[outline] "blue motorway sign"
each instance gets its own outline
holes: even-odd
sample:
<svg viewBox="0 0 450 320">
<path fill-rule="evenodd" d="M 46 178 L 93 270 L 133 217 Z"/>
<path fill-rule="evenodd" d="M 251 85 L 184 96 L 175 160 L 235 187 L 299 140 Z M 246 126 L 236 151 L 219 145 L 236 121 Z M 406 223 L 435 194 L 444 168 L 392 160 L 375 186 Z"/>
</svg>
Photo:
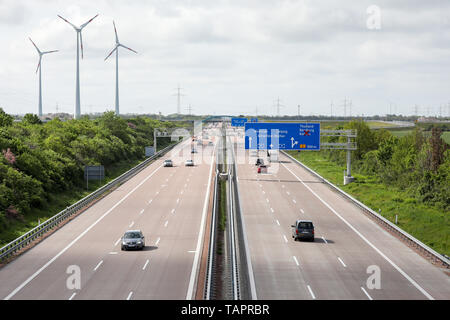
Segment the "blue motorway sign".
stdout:
<svg viewBox="0 0 450 320">
<path fill-rule="evenodd" d="M 244 124 L 248 122 L 248 119 L 246 118 L 232 118 L 231 121 L 231 126 L 234 127 L 243 127 L 246 125 Z"/>
<path fill-rule="evenodd" d="M 273 149 L 290 150 L 303 150 L 316 151 L 320 150 L 320 123 L 253 123 L 247 122 L 245 125 L 245 149 L 269 150 Z"/>
</svg>

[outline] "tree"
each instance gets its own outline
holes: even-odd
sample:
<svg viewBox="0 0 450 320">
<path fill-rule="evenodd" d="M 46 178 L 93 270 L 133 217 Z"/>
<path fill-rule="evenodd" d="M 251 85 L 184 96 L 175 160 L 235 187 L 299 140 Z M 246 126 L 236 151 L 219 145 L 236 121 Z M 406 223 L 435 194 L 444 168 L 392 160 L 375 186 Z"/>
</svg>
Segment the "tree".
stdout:
<svg viewBox="0 0 450 320">
<path fill-rule="evenodd" d="M 442 131 L 439 127 L 433 127 L 431 136 L 430 140 L 431 148 L 431 171 L 436 172 L 439 167 L 444 161 L 444 154 L 446 150 L 448 147 L 441 137 Z"/>
<path fill-rule="evenodd" d="M 42 122 L 38 116 L 37 115 L 28 113 L 28 114 L 25 115 L 23 119 L 23 122 L 30 124 L 42 124 Z"/>
<path fill-rule="evenodd" d="M 357 149 L 353 152 L 355 159 L 360 160 L 362 159 L 364 154 L 372 150 L 377 149 L 377 143 L 375 138 L 375 134 L 373 132 L 367 124 L 367 123 L 361 120 L 355 120 L 348 123 L 345 127 L 345 129 L 357 129 L 357 136 L 356 141 L 357 145 Z"/>
<path fill-rule="evenodd" d="M 4 111 L 1 107 L 0 109 L 0 127 L 7 127 L 12 125 L 13 121 L 13 117 L 10 115 L 4 112 Z"/>
</svg>

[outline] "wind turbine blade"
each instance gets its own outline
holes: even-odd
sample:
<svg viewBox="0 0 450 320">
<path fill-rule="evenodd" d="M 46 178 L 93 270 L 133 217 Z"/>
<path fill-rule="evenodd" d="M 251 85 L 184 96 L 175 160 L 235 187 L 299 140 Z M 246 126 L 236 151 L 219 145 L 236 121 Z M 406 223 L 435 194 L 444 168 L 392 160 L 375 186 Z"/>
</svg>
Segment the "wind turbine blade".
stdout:
<svg viewBox="0 0 450 320">
<path fill-rule="evenodd" d="M 82 59 L 84 59 L 84 52 L 83 45 L 82 34 L 80 30 L 79 34 L 80 38 L 81 50 Z"/>
<path fill-rule="evenodd" d="M 38 72 L 41 65 L 41 59 L 40 57 L 39 62 L 36 70 L 36 74 Z"/>
<path fill-rule="evenodd" d="M 51 51 L 47 51 L 42 53 L 43 54 L 47 54 L 52 53 L 59 52 L 59 50 L 55 50 Z"/>
<path fill-rule="evenodd" d="M 111 52 L 104 60 L 106 61 L 118 48 L 118 46 L 116 46 Z"/>
<path fill-rule="evenodd" d="M 82 29 L 95 19 L 99 14 L 98 14 L 92 18 L 88 21 L 82 25 L 81 24 L 80 29 Z"/>
<path fill-rule="evenodd" d="M 114 28 L 116 40 L 116 44 L 120 43 L 119 42 L 117 31 L 114 20 L 113 22 Z"/>
<path fill-rule="evenodd" d="M 30 37 L 29 39 L 32 43 L 38 52 L 40 55 L 41 53 L 37 46 L 32 40 Z"/>
<path fill-rule="evenodd" d="M 137 54 L 138 52 L 132 49 L 121 44 L 119 44 L 120 46 L 133 52 Z"/>
<path fill-rule="evenodd" d="M 65 21 L 65 22 L 69 24 L 76 30 L 77 30 L 77 27 L 66 19 L 59 15 L 58 16 L 58 17 Z"/>
</svg>

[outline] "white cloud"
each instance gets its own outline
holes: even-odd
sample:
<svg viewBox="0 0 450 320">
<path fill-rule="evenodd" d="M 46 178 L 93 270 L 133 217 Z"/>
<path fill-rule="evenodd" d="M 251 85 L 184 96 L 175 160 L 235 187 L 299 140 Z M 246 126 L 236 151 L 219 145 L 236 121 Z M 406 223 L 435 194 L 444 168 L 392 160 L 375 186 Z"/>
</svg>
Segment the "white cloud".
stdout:
<svg viewBox="0 0 450 320">
<path fill-rule="evenodd" d="M 6 50 L 0 52 L 0 105 L 10 112 L 33 112 L 37 103 L 36 53 L 28 39 L 28 35 L 44 50 L 61 50 L 57 54 L 46 56 L 43 65 L 44 89 L 44 107 L 53 111 L 57 102 L 66 111 L 72 111 L 74 99 L 76 32 L 56 15 L 61 15 L 79 26 L 96 14 L 101 14 L 83 32 L 85 58 L 81 63 L 82 91 L 82 108 L 99 112 L 114 104 L 114 59 L 103 61 L 114 45 L 113 19 L 117 24 L 120 42 L 138 51 L 138 56 L 126 50 L 120 50 L 120 71 L 121 107 L 123 112 L 138 112 L 142 106 L 148 112 L 173 113 L 176 109 L 175 88 L 179 82 L 185 90 L 183 105 L 191 104 L 197 113 L 254 113 L 257 105 L 260 113 L 274 114 L 274 100 L 279 96 L 283 101 L 285 114 L 296 114 L 298 103 L 306 113 L 328 113 L 331 101 L 338 105 L 345 97 L 354 99 L 355 113 L 374 114 L 385 109 L 386 101 L 397 101 L 403 113 L 410 113 L 415 103 L 438 104 L 448 101 L 448 74 L 450 46 L 450 20 L 447 13 L 450 1 L 378 0 L 382 19 L 382 30 L 375 31 L 366 29 L 367 7 L 375 3 L 367 0 L 348 2 L 300 0 L 296 1 L 264 0 L 235 1 L 179 0 L 127 1 L 111 0 L 66 2 L 62 0 L 18 1 L 0 0 L 0 31 Z"/>
</svg>

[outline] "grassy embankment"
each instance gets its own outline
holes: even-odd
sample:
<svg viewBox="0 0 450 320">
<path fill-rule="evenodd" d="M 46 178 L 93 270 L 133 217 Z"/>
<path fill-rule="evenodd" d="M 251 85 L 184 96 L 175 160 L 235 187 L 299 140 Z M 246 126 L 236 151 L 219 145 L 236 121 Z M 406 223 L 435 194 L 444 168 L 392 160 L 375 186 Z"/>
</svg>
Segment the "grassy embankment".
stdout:
<svg viewBox="0 0 450 320">
<path fill-rule="evenodd" d="M 450 255 L 450 241 L 449 237 L 450 233 L 450 212 L 445 212 L 431 206 L 427 206 L 410 197 L 407 193 L 397 189 L 378 182 L 375 177 L 354 174 L 357 181 L 343 187 L 343 175 L 344 167 L 328 160 L 322 156 L 320 152 L 291 152 L 290 154 L 321 175 L 325 178 L 356 198 L 391 221 L 395 222 L 395 215 L 398 215 L 398 226 L 413 236 L 429 246 L 441 254 Z"/>
<path fill-rule="evenodd" d="M 89 189 L 83 188 L 77 188 L 53 195 L 50 196 L 50 201 L 47 202 L 43 208 L 35 208 L 29 213 L 23 216 L 23 219 L 11 221 L 8 230 L 1 233 L 0 244 L 0 248 L 18 237 L 19 237 L 38 225 L 38 222 L 42 223 L 64 209 L 90 194 L 103 185 L 108 183 L 125 172 L 137 165 L 140 161 L 136 160 L 131 162 L 123 161 L 105 169 L 105 180 L 101 181 L 89 181 Z"/>
</svg>

